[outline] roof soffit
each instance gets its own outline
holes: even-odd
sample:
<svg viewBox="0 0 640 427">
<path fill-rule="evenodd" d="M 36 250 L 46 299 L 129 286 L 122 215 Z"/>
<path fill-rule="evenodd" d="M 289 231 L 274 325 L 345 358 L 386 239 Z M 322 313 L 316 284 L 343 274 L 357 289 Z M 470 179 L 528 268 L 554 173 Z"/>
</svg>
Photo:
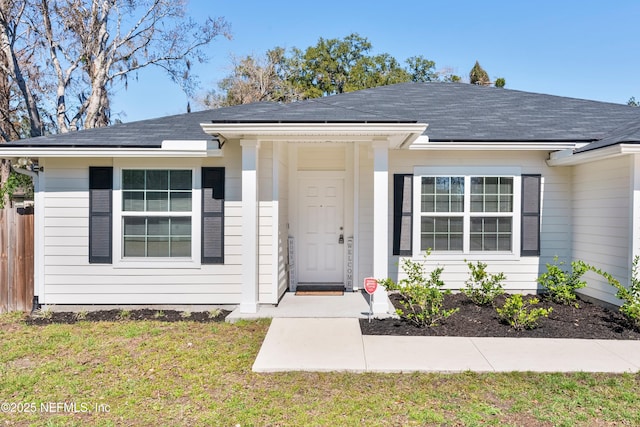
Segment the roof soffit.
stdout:
<svg viewBox="0 0 640 427">
<path fill-rule="evenodd" d="M 389 140 L 391 148 L 397 148 L 411 143 L 424 132 L 428 125 L 421 123 L 202 123 L 201 127 L 208 134 L 224 140 L 241 139 L 274 140 L 297 142 L 352 142 L 356 141 L 369 142 L 383 138 Z"/>
</svg>

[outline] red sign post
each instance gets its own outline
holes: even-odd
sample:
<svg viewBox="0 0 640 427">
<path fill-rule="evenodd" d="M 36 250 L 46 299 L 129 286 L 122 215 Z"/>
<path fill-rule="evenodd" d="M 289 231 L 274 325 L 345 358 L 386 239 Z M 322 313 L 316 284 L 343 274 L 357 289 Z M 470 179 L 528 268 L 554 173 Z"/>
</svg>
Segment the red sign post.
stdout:
<svg viewBox="0 0 640 427">
<path fill-rule="evenodd" d="M 364 279 L 364 287 L 365 291 L 369 294 L 373 294 L 376 290 L 378 285 L 378 283 L 376 279 L 372 277 L 369 277 Z"/>
<path fill-rule="evenodd" d="M 371 317 L 373 313 L 372 308 L 373 299 L 373 295 L 378 287 L 378 283 L 376 279 L 372 277 L 369 277 L 364 279 L 364 288 L 366 292 L 370 295 L 369 300 L 370 309 L 368 314 L 368 318 L 369 324 L 371 321 Z"/>
</svg>

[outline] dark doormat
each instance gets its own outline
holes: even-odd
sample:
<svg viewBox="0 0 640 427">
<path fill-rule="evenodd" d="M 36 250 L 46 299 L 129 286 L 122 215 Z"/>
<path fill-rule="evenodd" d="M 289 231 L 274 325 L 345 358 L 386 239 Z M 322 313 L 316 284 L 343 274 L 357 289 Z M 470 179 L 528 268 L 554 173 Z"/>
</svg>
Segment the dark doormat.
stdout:
<svg viewBox="0 0 640 427">
<path fill-rule="evenodd" d="M 298 285 L 296 291 L 295 295 L 310 296 L 342 296 L 344 293 L 344 285 L 317 285 Z"/>
</svg>

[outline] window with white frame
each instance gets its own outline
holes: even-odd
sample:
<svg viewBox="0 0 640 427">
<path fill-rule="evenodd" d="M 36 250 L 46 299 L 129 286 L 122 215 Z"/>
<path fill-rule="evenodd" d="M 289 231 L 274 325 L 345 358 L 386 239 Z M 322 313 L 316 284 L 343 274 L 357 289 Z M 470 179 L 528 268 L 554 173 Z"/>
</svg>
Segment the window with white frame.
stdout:
<svg viewBox="0 0 640 427">
<path fill-rule="evenodd" d="M 122 169 L 122 258 L 189 258 L 192 253 L 192 169 Z"/>
<path fill-rule="evenodd" d="M 424 174 L 418 177 L 419 204 L 420 208 L 418 228 L 420 247 L 420 251 L 430 250 L 457 253 L 488 252 L 513 253 L 515 246 L 514 218 L 516 214 L 514 189 L 516 184 L 516 177 L 507 175 L 495 176 L 483 174 L 474 174 L 430 175 Z"/>
</svg>

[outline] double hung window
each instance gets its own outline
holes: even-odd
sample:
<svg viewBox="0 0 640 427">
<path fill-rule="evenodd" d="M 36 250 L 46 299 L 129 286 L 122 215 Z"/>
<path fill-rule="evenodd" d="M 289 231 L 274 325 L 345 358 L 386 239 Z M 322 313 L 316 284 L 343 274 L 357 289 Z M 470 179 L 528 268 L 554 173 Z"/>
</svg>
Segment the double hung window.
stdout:
<svg viewBox="0 0 640 427">
<path fill-rule="evenodd" d="M 225 171 L 224 167 L 140 169 L 131 167 L 117 168 L 101 166 L 89 168 L 89 262 L 93 264 L 113 264 L 125 268 L 154 268 L 167 261 L 172 268 L 199 268 L 201 264 L 224 264 L 224 252 Z"/>
<path fill-rule="evenodd" d="M 466 175 L 424 175 L 416 176 L 420 209 L 418 227 L 420 251 L 430 250 L 456 253 L 491 252 L 512 253 L 516 244 L 514 224 L 516 216 L 515 188 L 518 177 L 509 175 L 493 176 L 480 174 Z"/>
<path fill-rule="evenodd" d="M 189 258 L 192 254 L 192 169 L 175 169 L 122 169 L 122 258 Z"/>
</svg>

